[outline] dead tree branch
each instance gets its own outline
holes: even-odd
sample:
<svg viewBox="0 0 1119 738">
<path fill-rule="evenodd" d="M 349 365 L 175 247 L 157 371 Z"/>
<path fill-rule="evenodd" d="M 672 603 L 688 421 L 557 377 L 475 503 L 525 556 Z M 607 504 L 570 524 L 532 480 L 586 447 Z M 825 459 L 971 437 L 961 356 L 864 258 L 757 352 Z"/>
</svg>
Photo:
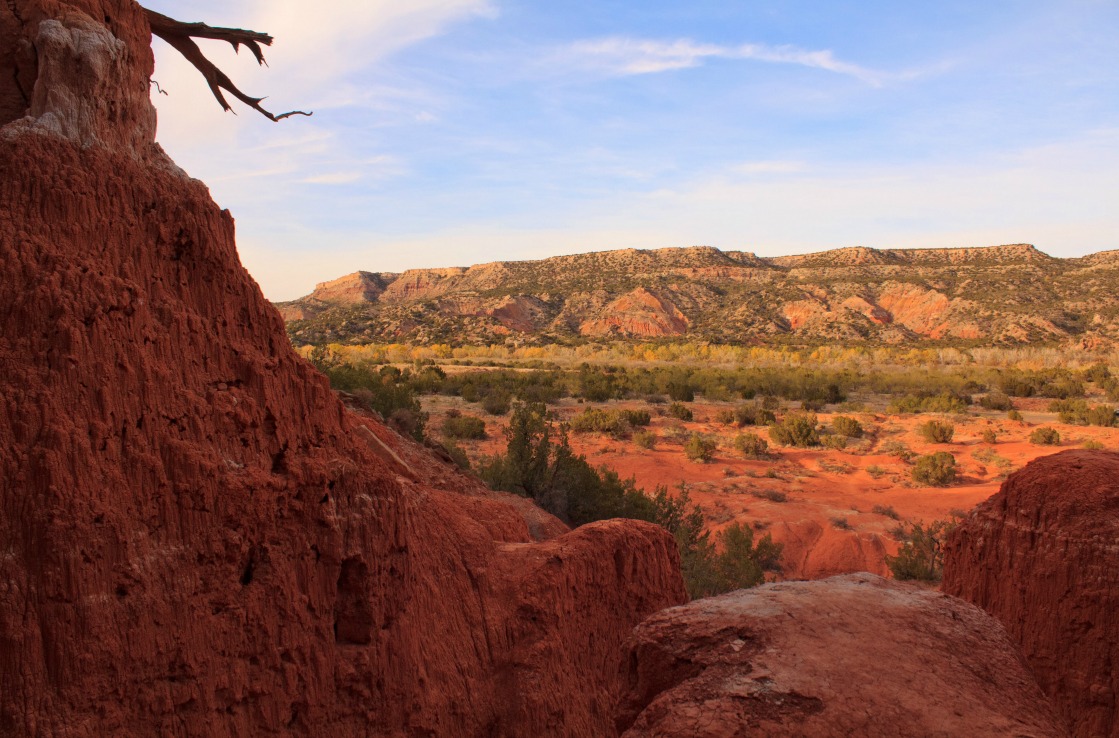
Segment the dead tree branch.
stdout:
<svg viewBox="0 0 1119 738">
<path fill-rule="evenodd" d="M 211 27 L 203 23 L 189 23 L 181 22 L 145 8 L 152 32 L 177 50 L 202 74 L 214 96 L 226 111 L 233 111 L 222 92 L 223 89 L 273 121 L 278 121 L 294 115 L 309 116 L 313 113 L 297 110 L 275 115 L 263 108 L 260 104 L 265 98 L 254 98 L 240 91 L 226 75 L 204 56 L 194 39 L 201 38 L 219 40 L 231 43 L 236 53 L 242 45 L 248 47 L 260 65 L 267 65 L 260 45 L 271 45 L 273 38 L 268 34 L 243 29 Z"/>
</svg>

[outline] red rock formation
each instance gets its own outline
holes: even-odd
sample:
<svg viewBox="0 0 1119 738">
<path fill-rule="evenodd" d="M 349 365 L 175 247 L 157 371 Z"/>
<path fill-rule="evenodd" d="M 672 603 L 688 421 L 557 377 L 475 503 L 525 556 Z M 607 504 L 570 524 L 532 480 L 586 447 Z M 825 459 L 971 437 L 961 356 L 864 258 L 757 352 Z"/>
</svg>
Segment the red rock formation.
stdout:
<svg viewBox="0 0 1119 738">
<path fill-rule="evenodd" d="M 1119 453 L 1072 450 L 1039 459 L 1009 477 L 999 492 L 977 507 L 952 535 L 946 547 L 944 590 L 985 608 L 1004 623 L 1012 639 L 1019 644 L 1038 681 L 1079 737 L 1119 737 L 1119 530 Z"/>
<path fill-rule="evenodd" d="M 1066 735 L 1000 624 L 975 606 L 939 593 L 864 573 L 818 581 L 765 585 L 659 612 L 637 627 L 631 644 L 627 694 L 617 721 L 624 738 L 663 736 L 722 738 L 726 736 L 867 737 L 926 736 L 1023 737 Z"/>
<path fill-rule="evenodd" d="M 625 637 L 645 615 L 684 599 L 674 542 L 654 526 L 613 520 L 533 544 L 563 527 L 548 515 L 492 497 L 372 420 L 347 412 L 320 375 L 291 351 L 280 318 L 236 259 L 232 218 L 153 144 L 154 118 L 147 87 L 152 65 L 148 27 L 139 6 L 127 0 L 15 0 L 0 7 L 0 240 L 0 569 L 0 736 L 424 735 L 608 735 Z M 23 110 L 14 112 L 23 93 L 8 83 L 17 78 L 33 87 Z M 33 69 L 10 52 L 12 42 L 35 55 Z"/>
<path fill-rule="evenodd" d="M 614 334 L 649 337 L 680 335 L 686 332 L 689 322 L 686 316 L 667 297 L 639 287 L 607 305 L 600 316 L 595 319 L 587 321 L 580 326 L 580 334 L 587 336 L 598 336 Z"/>
</svg>

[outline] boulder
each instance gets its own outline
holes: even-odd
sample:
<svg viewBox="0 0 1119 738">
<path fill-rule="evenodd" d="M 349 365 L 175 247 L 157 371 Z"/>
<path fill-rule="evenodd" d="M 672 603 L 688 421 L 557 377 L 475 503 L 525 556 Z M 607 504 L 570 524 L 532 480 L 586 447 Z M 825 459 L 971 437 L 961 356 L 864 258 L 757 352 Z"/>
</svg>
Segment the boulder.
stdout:
<svg viewBox="0 0 1119 738">
<path fill-rule="evenodd" d="M 1067 735 L 999 623 L 976 606 L 934 591 L 868 574 L 850 574 L 819 581 L 771 584 L 698 601 L 654 614 L 637 628 L 631 644 L 627 675 L 628 691 L 619 712 L 618 727 L 624 738 L 725 738 L 729 736 L 813 737 L 994 736 L 1018 738 Z"/>
</svg>

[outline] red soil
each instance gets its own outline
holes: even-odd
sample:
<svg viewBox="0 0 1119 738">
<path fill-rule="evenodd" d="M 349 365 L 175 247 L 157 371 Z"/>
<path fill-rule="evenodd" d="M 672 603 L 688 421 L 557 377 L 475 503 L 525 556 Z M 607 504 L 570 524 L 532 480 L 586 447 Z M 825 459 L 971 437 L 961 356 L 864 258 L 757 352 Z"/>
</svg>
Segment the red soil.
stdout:
<svg viewBox="0 0 1119 738">
<path fill-rule="evenodd" d="M 899 545 L 891 533 L 903 521 L 928 523 L 966 512 L 995 493 L 1007 474 L 1034 459 L 1092 439 L 1119 449 L 1119 429 L 1071 426 L 1056 423 L 1054 415 L 1043 411 L 1048 400 L 1021 401 L 1025 422 L 1008 421 L 1004 414 L 974 410 L 968 417 L 949 418 L 957 426 L 952 444 L 930 444 L 920 437 L 916 428 L 933 416 L 848 413 L 874 432 L 869 449 L 783 448 L 769 442 L 776 456 L 768 460 L 744 460 L 731 444 L 738 432 L 753 432 L 768 440 L 767 428 L 734 428 L 712 422 L 716 411 L 731 405 L 698 402 L 690 405 L 697 420 L 685 423 L 655 414 L 650 428 L 659 438 L 654 450 L 642 449 L 631 441 L 595 434 L 570 434 L 571 445 L 594 465 L 605 465 L 649 491 L 660 485 L 687 484 L 693 501 L 701 505 L 713 531 L 735 522 L 753 525 L 784 544 L 784 578 L 812 579 L 861 570 L 886 575 L 885 555 L 895 553 Z M 884 452 L 884 445 L 899 441 L 916 455 L 948 450 L 956 459 L 961 478 L 949 487 L 922 487 L 911 481 L 911 463 Z M 504 450 L 503 421 L 452 398 L 427 398 L 424 405 L 435 415 L 431 426 L 438 429 L 442 412 L 452 405 L 486 418 L 489 440 L 461 443 L 474 457 Z M 718 437 L 720 446 L 711 462 L 702 465 L 684 457 L 682 439 L 692 432 Z M 1061 447 L 1031 445 L 1027 438 L 1037 424 L 1051 425 L 1063 435 Z M 565 401 L 557 408 L 561 418 L 571 418 L 588 405 Z M 654 410 L 658 407 L 639 402 L 606 403 L 608 407 Z M 998 431 L 997 443 L 986 444 L 980 436 L 987 427 Z M 776 503 L 763 495 L 784 492 L 787 501 Z M 819 421 L 828 426 L 835 414 L 820 413 Z M 896 513 L 898 520 L 873 511 L 875 507 Z"/>
</svg>

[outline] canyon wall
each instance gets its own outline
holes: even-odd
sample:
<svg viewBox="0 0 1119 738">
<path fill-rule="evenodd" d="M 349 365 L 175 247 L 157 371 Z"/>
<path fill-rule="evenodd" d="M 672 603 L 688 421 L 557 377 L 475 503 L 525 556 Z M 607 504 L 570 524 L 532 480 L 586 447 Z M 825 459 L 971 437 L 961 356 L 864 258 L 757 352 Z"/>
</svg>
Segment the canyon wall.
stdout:
<svg viewBox="0 0 1119 738">
<path fill-rule="evenodd" d="M 685 599 L 674 541 L 655 526 L 613 520 L 566 533 L 558 520 L 488 491 L 369 418 L 346 411 L 322 377 L 292 352 L 280 317 L 237 260 L 232 216 L 214 205 L 204 184 L 186 177 L 154 143 L 154 115 L 147 94 L 153 59 L 143 9 L 127 0 L 16 0 L 0 5 L 0 124 L 0 473 L 0 734 L 20 736 L 429 735 L 605 735 L 611 731 L 625 637 L 644 616 Z"/>
</svg>

